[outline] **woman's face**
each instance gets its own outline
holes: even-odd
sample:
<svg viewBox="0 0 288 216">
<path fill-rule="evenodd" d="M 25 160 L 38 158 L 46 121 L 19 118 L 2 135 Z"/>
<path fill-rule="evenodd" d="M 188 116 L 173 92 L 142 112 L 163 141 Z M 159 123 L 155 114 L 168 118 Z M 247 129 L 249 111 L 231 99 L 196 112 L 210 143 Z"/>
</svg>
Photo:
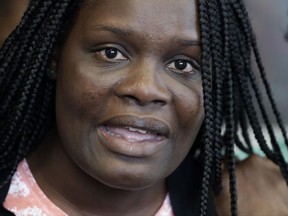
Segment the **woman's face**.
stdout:
<svg viewBox="0 0 288 216">
<path fill-rule="evenodd" d="M 125 189 L 138 189 L 145 188 L 162 181 L 181 163 L 189 151 L 195 139 L 203 120 L 203 99 L 199 64 L 200 54 L 198 21 L 196 7 L 194 0 L 123 0 L 104 0 L 94 1 L 90 0 L 86 2 L 65 43 L 61 52 L 57 67 L 58 72 L 57 79 L 56 110 L 58 131 L 61 142 L 70 159 L 84 172 L 95 179 L 111 187 Z"/>
</svg>

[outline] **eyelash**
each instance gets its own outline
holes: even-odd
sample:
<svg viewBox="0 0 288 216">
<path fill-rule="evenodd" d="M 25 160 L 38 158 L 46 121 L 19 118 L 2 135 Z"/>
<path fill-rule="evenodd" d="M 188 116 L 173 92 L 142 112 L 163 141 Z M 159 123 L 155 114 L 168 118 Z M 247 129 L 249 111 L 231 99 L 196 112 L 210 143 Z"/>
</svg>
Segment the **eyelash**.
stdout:
<svg viewBox="0 0 288 216">
<path fill-rule="evenodd" d="M 171 61 L 171 62 L 167 64 L 167 66 L 171 71 L 182 74 L 187 75 L 192 75 L 197 72 L 199 71 L 199 67 L 196 64 L 196 63 L 190 60 L 186 60 L 188 59 L 181 57 L 176 59 Z M 178 67 L 183 67 L 183 69 L 176 68 L 178 63 Z"/>
<path fill-rule="evenodd" d="M 119 49 L 112 47 L 107 47 L 105 48 L 104 48 L 95 52 L 95 53 L 103 59 L 107 61 L 113 61 L 111 62 L 118 61 L 116 62 L 121 61 L 128 60 L 128 59 L 125 54 L 122 53 Z M 109 51 L 112 52 L 112 53 L 109 53 L 113 55 L 113 51 L 115 54 L 116 52 L 116 56 L 114 58 L 110 58 L 108 57 L 108 53 Z M 120 59 L 116 59 L 116 60 L 114 59 L 118 56 L 120 55 Z"/>
<path fill-rule="evenodd" d="M 178 57 L 178 58 L 171 61 L 167 64 L 167 68 L 172 71 L 180 74 L 189 75 L 193 75 L 193 74 L 198 72 L 199 70 L 199 66 L 193 61 L 189 59 L 188 61 L 187 57 Z M 121 62 L 129 60 L 130 59 L 117 48 L 113 47 L 107 47 L 94 52 L 104 60 L 110 62 Z M 177 68 L 176 64 L 178 64 L 178 66 L 186 66 L 182 69 L 184 70 L 178 68 L 177 70 L 176 66 Z M 186 70 L 188 66 L 189 70 L 184 71 Z M 107 56 L 110 54 L 112 54 L 112 56 Z M 118 55 L 118 59 L 114 59 L 117 57 Z"/>
</svg>

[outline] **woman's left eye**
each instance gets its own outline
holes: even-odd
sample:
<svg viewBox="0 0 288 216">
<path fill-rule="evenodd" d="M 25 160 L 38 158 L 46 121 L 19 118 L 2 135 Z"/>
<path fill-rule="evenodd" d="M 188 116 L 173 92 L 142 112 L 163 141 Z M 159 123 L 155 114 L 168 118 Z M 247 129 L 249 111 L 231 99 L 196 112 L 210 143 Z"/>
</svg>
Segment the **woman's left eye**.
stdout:
<svg viewBox="0 0 288 216">
<path fill-rule="evenodd" d="M 127 57 L 123 54 L 116 48 L 108 47 L 110 48 L 105 48 L 95 53 L 98 55 L 102 58 L 106 60 L 116 61 L 127 60 Z"/>
<path fill-rule="evenodd" d="M 167 66 L 170 70 L 175 71 L 181 73 L 181 72 L 184 73 L 192 73 L 196 70 L 198 70 L 194 67 L 193 67 L 192 63 L 188 62 L 190 61 L 184 60 L 176 60 L 172 62 L 167 65 Z"/>
</svg>

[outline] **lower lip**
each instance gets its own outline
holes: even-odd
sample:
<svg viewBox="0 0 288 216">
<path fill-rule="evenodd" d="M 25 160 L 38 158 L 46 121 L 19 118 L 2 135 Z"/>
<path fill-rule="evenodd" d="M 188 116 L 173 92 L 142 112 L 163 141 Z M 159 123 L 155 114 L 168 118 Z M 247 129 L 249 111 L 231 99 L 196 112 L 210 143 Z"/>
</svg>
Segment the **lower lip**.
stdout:
<svg viewBox="0 0 288 216">
<path fill-rule="evenodd" d="M 100 127 L 96 130 L 98 130 L 98 134 L 100 139 L 100 142 L 109 150 L 115 153 L 126 156 L 139 158 L 142 157 L 148 157 L 153 155 L 160 151 L 160 150 L 168 144 L 168 139 L 162 136 L 159 138 L 147 141 L 135 142 L 131 142 L 115 135 L 113 135 L 106 130 L 105 127 Z"/>
</svg>

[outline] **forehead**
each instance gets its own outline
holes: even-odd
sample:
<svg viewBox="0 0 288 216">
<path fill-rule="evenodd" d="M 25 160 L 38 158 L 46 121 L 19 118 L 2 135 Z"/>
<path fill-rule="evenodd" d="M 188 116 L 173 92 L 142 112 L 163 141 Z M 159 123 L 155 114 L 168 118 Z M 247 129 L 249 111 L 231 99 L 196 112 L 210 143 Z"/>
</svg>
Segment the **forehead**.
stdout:
<svg viewBox="0 0 288 216">
<path fill-rule="evenodd" d="M 86 0 L 84 5 L 76 22 L 81 26 L 82 31 L 85 31 L 98 25 L 104 25 L 122 27 L 126 29 L 130 29 L 143 35 L 156 37 L 170 36 L 177 34 L 187 35 L 190 38 L 195 39 L 199 39 L 199 31 L 198 12 L 195 0 L 116 0 Z"/>
</svg>

